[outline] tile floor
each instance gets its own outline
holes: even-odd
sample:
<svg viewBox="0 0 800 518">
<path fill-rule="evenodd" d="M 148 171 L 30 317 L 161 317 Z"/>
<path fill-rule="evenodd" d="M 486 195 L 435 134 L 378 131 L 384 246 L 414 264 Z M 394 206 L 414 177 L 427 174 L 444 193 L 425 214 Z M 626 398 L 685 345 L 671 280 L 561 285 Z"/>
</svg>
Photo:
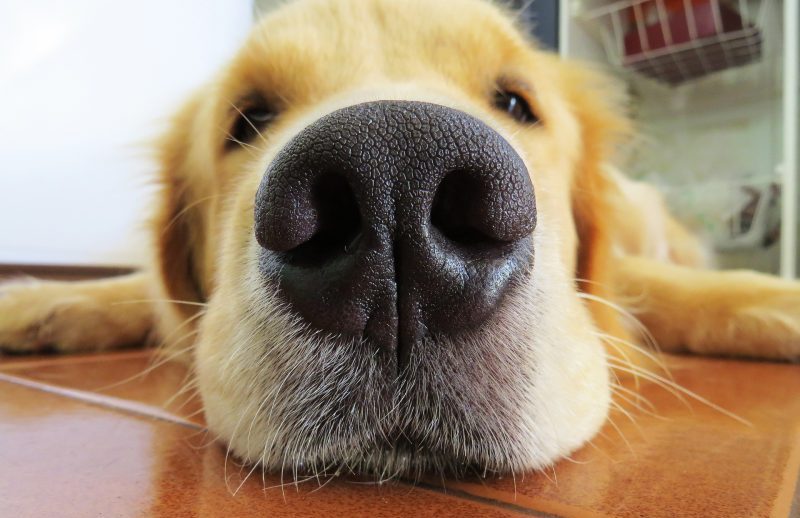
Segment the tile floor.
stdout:
<svg viewBox="0 0 800 518">
<path fill-rule="evenodd" d="M 316 480 L 280 488 L 280 477 L 257 473 L 245 480 L 248 470 L 225 460 L 225 451 L 206 434 L 198 402 L 179 393 L 187 372 L 179 365 L 163 364 L 140 376 L 153 362 L 148 351 L 128 351 L 109 354 L 73 356 L 0 357 L 0 517 L 185 516 L 508 516 L 517 515 L 595 517 L 721 517 L 800 516 L 797 475 L 800 468 L 800 365 L 679 357 L 668 359 L 675 379 L 682 385 L 750 421 L 748 426 L 695 401 L 686 403 L 654 385 L 644 384 L 640 391 L 656 408 L 657 417 L 626 405 L 635 423 L 619 410 L 596 440 L 546 473 L 486 480 L 430 481 L 416 486 L 403 482 L 379 486 L 352 480 Z"/>
</svg>

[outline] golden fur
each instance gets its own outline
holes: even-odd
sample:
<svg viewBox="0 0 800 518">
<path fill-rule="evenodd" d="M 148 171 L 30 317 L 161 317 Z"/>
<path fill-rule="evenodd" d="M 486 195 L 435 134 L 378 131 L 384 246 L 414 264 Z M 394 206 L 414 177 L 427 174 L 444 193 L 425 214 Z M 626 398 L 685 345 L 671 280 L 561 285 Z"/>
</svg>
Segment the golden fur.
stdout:
<svg viewBox="0 0 800 518">
<path fill-rule="evenodd" d="M 500 471 L 540 468 L 569 453 L 592 437 L 605 418 L 610 398 L 605 343 L 612 358 L 627 341 L 644 339 L 619 306 L 637 317 L 665 350 L 785 359 L 800 358 L 800 284 L 750 272 L 715 272 L 696 269 L 706 258 L 700 245 L 666 213 L 663 203 L 639 204 L 630 194 L 635 187 L 608 166 L 630 132 L 615 85 L 596 73 L 537 49 L 501 10 L 479 1 L 301 0 L 281 8 L 258 25 L 240 53 L 178 111 L 159 147 L 161 189 L 152 220 L 153 264 L 145 273 L 100 282 L 8 284 L 0 289 L 0 346 L 24 352 L 48 345 L 64 351 L 110 348 L 139 343 L 152 334 L 194 362 L 210 428 L 240 457 L 275 470 L 288 464 L 316 469 L 334 460 L 359 468 L 389 472 L 444 466 L 447 456 Z M 314 386 L 283 387 L 292 369 L 300 369 L 310 379 L 328 375 L 309 354 L 293 359 L 287 351 L 305 348 L 325 354 L 326 344 L 303 337 L 292 315 L 274 301 L 274 285 L 260 286 L 254 271 L 258 246 L 253 236 L 253 199 L 265 167 L 278 150 L 303 127 L 337 108 L 377 99 L 419 100 L 446 105 L 479 117 L 507 139 L 527 163 L 536 192 L 540 222 L 534 236 L 538 256 L 532 283 L 517 294 L 488 330 L 475 336 L 475 343 L 505 359 L 495 336 L 511 336 L 520 370 L 512 392 L 497 391 L 522 414 L 512 424 L 494 416 L 456 415 L 458 392 L 453 384 L 430 385 L 442 395 L 441 429 L 478 437 L 474 441 L 439 439 L 436 455 L 412 460 L 389 451 L 370 451 L 369 431 L 359 420 L 350 423 L 366 446 L 344 446 L 336 431 L 317 438 L 312 415 L 296 417 L 297 409 L 313 411 L 304 398 Z M 226 147 L 229 129 L 255 91 L 278 109 L 279 117 L 259 137 L 232 150 Z M 524 96 L 542 122 L 526 127 L 493 108 L 489 99 L 499 86 Z M 481 427 L 508 430 L 505 447 L 475 431 Z M 432 424 L 409 409 L 409 427 Z M 626 345 L 621 356 L 631 361 L 638 352 Z M 329 357 L 325 361 L 344 365 L 353 359 Z M 310 437 L 305 444 L 292 438 L 303 431 Z M 484 395 L 461 386 L 470 399 Z M 450 413 L 468 424 L 445 422 Z M 335 381 L 346 388 L 352 382 L 345 376 Z M 375 416 L 365 407 L 362 420 Z M 463 360 L 450 358 L 456 370 Z"/>
</svg>

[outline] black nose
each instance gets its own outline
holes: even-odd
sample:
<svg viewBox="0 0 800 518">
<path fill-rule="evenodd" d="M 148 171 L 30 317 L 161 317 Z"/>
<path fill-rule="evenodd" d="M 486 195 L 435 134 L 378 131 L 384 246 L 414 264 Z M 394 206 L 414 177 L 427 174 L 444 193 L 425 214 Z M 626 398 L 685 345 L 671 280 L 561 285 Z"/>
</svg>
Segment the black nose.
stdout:
<svg viewBox="0 0 800 518">
<path fill-rule="evenodd" d="M 533 188 L 524 163 L 507 141 L 480 120 L 457 110 L 422 102 L 380 101 L 351 106 L 322 117 L 295 136 L 275 157 L 261 182 L 255 202 L 255 233 L 262 250 L 261 271 L 278 282 L 280 294 L 312 328 L 347 337 L 362 337 L 397 360 L 400 368 L 409 360 L 414 348 L 440 337 L 452 337 L 476 327 L 490 316 L 512 284 L 529 271 L 533 258 L 531 234 L 537 221 Z"/>
</svg>

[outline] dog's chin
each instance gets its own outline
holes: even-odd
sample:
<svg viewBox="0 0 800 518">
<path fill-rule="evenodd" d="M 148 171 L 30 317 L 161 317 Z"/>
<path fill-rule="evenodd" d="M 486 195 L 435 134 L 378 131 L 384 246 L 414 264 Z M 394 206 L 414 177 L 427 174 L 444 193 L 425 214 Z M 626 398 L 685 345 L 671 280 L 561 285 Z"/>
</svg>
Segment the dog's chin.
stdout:
<svg viewBox="0 0 800 518">
<path fill-rule="evenodd" d="M 257 463 L 269 470 L 288 470 L 294 473 L 371 473 L 382 478 L 393 476 L 418 476 L 430 471 L 452 474 L 519 472 L 544 467 L 577 448 L 595 433 L 605 419 L 609 399 L 608 376 L 601 346 L 591 333 L 591 323 L 566 279 L 561 278 L 546 260 L 537 260 L 533 270 L 507 293 L 500 307 L 482 327 L 451 337 L 428 337 L 416 346 L 407 365 L 399 374 L 381 351 L 364 339 L 343 339 L 312 330 L 284 304 L 274 288 L 258 276 L 258 252 L 251 243 L 244 252 L 249 261 L 239 279 L 223 279 L 204 319 L 197 351 L 197 373 L 209 427 L 227 444 L 231 453 L 247 463 Z"/>
</svg>

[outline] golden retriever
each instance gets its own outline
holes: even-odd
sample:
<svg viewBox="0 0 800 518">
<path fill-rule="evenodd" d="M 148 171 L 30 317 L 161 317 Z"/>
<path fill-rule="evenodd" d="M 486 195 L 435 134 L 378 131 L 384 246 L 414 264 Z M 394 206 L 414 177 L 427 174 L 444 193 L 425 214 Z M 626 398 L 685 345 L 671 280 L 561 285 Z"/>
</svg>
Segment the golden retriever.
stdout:
<svg viewBox="0 0 800 518">
<path fill-rule="evenodd" d="M 610 369 L 637 374 L 650 353 L 633 345 L 651 334 L 664 350 L 783 359 L 800 357 L 800 285 L 753 272 L 703 272 L 701 245 L 669 216 L 655 191 L 613 172 L 614 153 L 631 132 L 616 88 L 601 76 L 537 48 L 503 9 L 477 0 L 298 0 L 282 7 L 259 23 L 235 59 L 179 109 L 160 145 L 160 192 L 152 219 L 153 259 L 150 270 L 125 277 L 76 283 L 40 282 L 5 285 L 0 300 L 0 343 L 5 350 L 34 351 L 46 345 L 61 351 L 116 348 L 156 338 L 192 360 L 209 427 L 239 458 L 270 470 L 321 471 L 343 466 L 354 471 L 394 474 L 428 470 L 514 472 L 544 467 L 586 443 L 605 421 L 611 398 Z"/>
</svg>

